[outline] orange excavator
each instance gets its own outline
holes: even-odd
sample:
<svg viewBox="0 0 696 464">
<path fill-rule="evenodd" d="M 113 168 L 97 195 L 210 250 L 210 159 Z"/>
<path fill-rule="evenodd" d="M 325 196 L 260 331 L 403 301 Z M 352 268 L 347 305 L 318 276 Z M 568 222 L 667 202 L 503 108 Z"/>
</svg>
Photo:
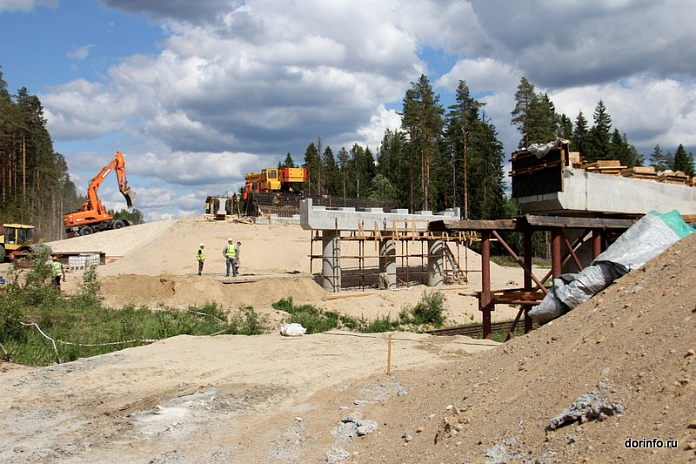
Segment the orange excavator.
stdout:
<svg viewBox="0 0 696 464">
<path fill-rule="evenodd" d="M 114 159 L 108 164 L 91 180 L 87 190 L 87 200 L 78 211 L 64 215 L 63 220 L 64 227 L 69 237 L 80 235 L 88 235 L 98 231 L 121 228 L 132 224 L 128 220 L 114 220 L 113 215 L 109 214 L 97 195 L 98 190 L 105 179 L 112 171 L 116 172 L 120 192 L 124 195 L 128 209 L 133 206 L 135 199 L 135 192 L 131 192 L 127 181 L 125 163 L 122 152 L 116 152 Z"/>
</svg>

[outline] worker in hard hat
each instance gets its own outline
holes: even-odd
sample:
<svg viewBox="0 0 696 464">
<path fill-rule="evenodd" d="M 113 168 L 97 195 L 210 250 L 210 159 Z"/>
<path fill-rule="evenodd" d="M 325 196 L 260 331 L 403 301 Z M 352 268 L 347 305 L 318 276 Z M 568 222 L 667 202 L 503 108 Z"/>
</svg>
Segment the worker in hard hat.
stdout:
<svg viewBox="0 0 696 464">
<path fill-rule="evenodd" d="M 198 262 L 198 275 L 202 275 L 205 259 L 205 247 L 204 243 L 200 243 L 199 248 L 196 254 L 196 258 Z"/>
<path fill-rule="evenodd" d="M 56 287 L 60 292 L 61 288 L 61 276 L 64 282 L 66 278 L 65 270 L 62 264 L 58 260 L 57 256 L 52 256 L 52 260 L 51 267 L 53 280 Z"/>
<path fill-rule="evenodd" d="M 223 255 L 226 259 L 226 277 L 230 277 L 230 270 L 232 273 L 232 277 L 236 277 L 237 272 L 236 271 L 236 246 L 232 238 L 229 238 L 227 244 L 223 250 Z"/>
</svg>

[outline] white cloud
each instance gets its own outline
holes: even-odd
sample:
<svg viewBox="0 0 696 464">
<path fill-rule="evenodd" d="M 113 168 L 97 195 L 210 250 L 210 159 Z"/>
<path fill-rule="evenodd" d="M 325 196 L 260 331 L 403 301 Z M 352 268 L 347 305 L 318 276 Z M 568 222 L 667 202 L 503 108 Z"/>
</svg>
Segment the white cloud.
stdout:
<svg viewBox="0 0 696 464">
<path fill-rule="evenodd" d="M 374 153 L 378 150 L 380 146 L 386 130 L 389 129 L 393 131 L 400 128 L 401 124 L 401 117 L 395 110 L 388 110 L 381 105 L 375 114 L 371 117 L 369 125 L 357 129 L 357 133 L 360 137 L 360 141 L 356 140 L 345 144 L 348 148 L 355 143 L 368 146 Z"/>
<path fill-rule="evenodd" d="M 80 61 L 84 60 L 89 56 L 90 50 L 94 45 L 84 45 L 86 46 L 77 47 L 73 48 L 67 55 L 68 58 L 75 60 L 80 60 Z"/>
<path fill-rule="evenodd" d="M 446 88 L 453 92 L 456 89 L 460 80 L 464 80 L 472 93 L 477 92 L 502 92 L 514 94 L 517 85 L 522 75 L 520 70 L 510 64 L 491 58 L 476 58 L 474 59 L 464 59 L 457 62 L 449 72 L 440 77 L 436 83 L 438 87 Z"/>
<path fill-rule="evenodd" d="M 0 0 L 0 13 L 4 11 L 14 12 L 18 11 L 27 12 L 31 11 L 38 6 L 44 6 L 52 8 L 56 8 L 59 4 L 59 0 Z"/>
<path fill-rule="evenodd" d="M 430 69 L 440 73 L 428 76 L 437 88 L 452 92 L 460 79 L 466 81 L 473 95 L 480 94 L 486 116 L 494 123 L 508 154 L 516 148 L 520 135 L 509 121 L 520 76 L 527 76 L 539 91 L 548 91 L 558 110 L 574 119 L 581 108 L 589 120 L 599 98 L 604 100 L 616 126 L 637 146 L 696 144 L 694 126 L 696 34 L 690 23 L 696 15 L 696 5 L 690 0 L 585 0 L 527 0 L 502 4 L 485 0 L 415 0 L 411 2 L 359 0 L 301 0 L 294 2 L 267 0 L 184 2 L 145 2 L 134 0 L 106 0 L 105 4 L 129 13 L 146 14 L 169 33 L 156 54 L 127 56 L 111 66 L 103 81 L 76 80 L 55 88 L 41 98 L 52 135 L 56 141 L 107 140 L 110 146 L 122 141 L 130 174 L 162 190 L 145 193 L 162 197 L 145 200 L 148 215 L 185 215 L 194 209 L 176 205 L 186 199 L 241 185 L 244 173 L 275 165 L 289 152 L 301 163 L 306 146 L 319 138 L 335 152 L 356 142 L 377 150 L 385 129 L 401 126 L 398 113 L 387 109 L 400 103 L 411 83 Z M 71 169 L 87 168 L 78 153 L 66 154 Z M 89 57 L 89 48 L 73 50 L 74 58 Z M 32 2 L 0 1 L 0 11 L 9 4 L 36 5 Z M 429 52 L 445 58 L 437 63 L 426 63 Z M 78 172 L 76 178 L 92 178 L 89 172 Z"/>
<path fill-rule="evenodd" d="M 672 151 L 680 143 L 686 146 L 696 146 L 696 132 L 693 127 L 696 120 L 696 80 L 659 79 L 644 74 L 631 77 L 622 82 L 571 88 L 555 92 L 550 95 L 556 106 L 557 111 L 565 113 L 574 121 L 581 110 L 589 124 L 593 124 L 593 113 L 600 99 L 604 102 L 614 127 L 627 134 L 630 143 L 634 144 L 643 154 L 649 154 L 656 144 Z"/>
<path fill-rule="evenodd" d="M 637 72 L 649 72 L 658 76 L 684 74 L 695 77 L 696 69 L 691 65 L 696 59 L 696 49 L 692 45 L 696 39 L 696 31 L 691 24 L 696 16 L 696 3 L 689 0 L 665 0 L 658 2 L 647 0 L 618 0 L 607 2 L 603 0 L 558 2 L 549 0 L 531 0 L 505 3 L 505 13 L 501 14 L 500 3 L 483 0 L 471 0 L 474 10 L 490 41 L 493 54 L 503 61 L 519 64 L 530 81 L 546 87 L 565 87 L 590 83 L 602 83 L 618 79 Z"/>
</svg>

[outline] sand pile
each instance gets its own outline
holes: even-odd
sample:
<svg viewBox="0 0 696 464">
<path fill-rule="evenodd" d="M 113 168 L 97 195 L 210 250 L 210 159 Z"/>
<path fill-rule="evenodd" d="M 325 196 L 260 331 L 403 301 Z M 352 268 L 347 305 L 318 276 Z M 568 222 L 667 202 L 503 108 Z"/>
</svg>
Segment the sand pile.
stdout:
<svg viewBox="0 0 696 464">
<path fill-rule="evenodd" d="M 592 300 L 563 317 L 540 329 L 472 359 L 451 364 L 447 369 L 435 368 L 429 375 L 419 374 L 407 396 L 391 407 L 367 407 L 362 414 L 383 424 L 381 436 L 368 436 L 345 449 L 359 453 L 361 462 L 506 462 L 695 462 L 694 450 L 686 450 L 696 439 L 696 329 L 696 290 L 693 283 L 696 279 L 696 236 L 690 236 L 639 271 L 622 278 Z M 589 392 L 609 405 L 620 405 L 621 414 L 612 415 L 609 411 L 598 420 L 572 422 L 554 431 L 548 430 L 551 420 Z M 627 439 L 660 440 L 664 447 L 669 439 L 679 443 L 678 449 L 631 449 L 624 447 Z M 404 435 L 413 438 L 406 445 Z"/>
</svg>

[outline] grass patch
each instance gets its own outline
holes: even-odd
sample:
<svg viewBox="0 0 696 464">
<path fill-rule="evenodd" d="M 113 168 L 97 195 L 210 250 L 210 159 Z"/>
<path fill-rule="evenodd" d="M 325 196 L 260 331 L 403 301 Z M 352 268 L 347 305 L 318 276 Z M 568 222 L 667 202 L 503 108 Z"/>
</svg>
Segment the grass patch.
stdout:
<svg viewBox="0 0 696 464">
<path fill-rule="evenodd" d="M 154 311 L 145 306 L 128 305 L 121 308 L 104 307 L 99 296 L 100 284 L 94 268 L 85 271 L 76 296 L 67 296 L 58 291 L 52 283 L 46 256 L 35 256 L 31 268 L 21 280 L 15 270 L 10 273 L 10 282 L 0 294 L 0 342 L 3 346 L 5 359 L 22 364 L 40 366 L 102 354 L 182 334 L 194 335 L 239 334 L 252 335 L 267 332 L 267 322 L 255 313 L 251 307 L 243 307 L 228 318 L 217 303 L 207 303 L 200 307 L 191 306 L 185 310 L 164 309 Z M 39 327 L 46 336 L 40 334 Z"/>
<path fill-rule="evenodd" d="M 272 305 L 274 309 L 286 312 L 291 315 L 287 323 L 299 323 L 305 328 L 307 334 L 326 332 L 333 329 L 345 328 L 353 331 L 367 333 L 376 333 L 403 330 L 413 330 L 424 326 L 433 327 L 440 327 L 444 324 L 446 315 L 445 296 L 440 292 L 434 292 L 428 293 L 424 292 L 420 301 L 413 307 L 405 307 L 401 312 L 398 319 L 392 320 L 389 315 L 380 317 L 375 320 L 369 321 L 363 318 L 358 319 L 331 311 L 325 311 L 308 304 L 294 306 L 292 297 L 282 299 Z"/>
<path fill-rule="evenodd" d="M 491 257 L 491 261 L 501 266 L 506 267 L 515 267 L 519 264 L 511 257 L 507 255 L 496 255 Z M 532 265 L 539 268 L 551 268 L 551 261 L 548 259 L 534 257 L 532 260 Z"/>
</svg>

